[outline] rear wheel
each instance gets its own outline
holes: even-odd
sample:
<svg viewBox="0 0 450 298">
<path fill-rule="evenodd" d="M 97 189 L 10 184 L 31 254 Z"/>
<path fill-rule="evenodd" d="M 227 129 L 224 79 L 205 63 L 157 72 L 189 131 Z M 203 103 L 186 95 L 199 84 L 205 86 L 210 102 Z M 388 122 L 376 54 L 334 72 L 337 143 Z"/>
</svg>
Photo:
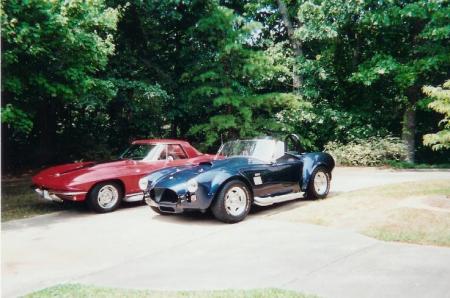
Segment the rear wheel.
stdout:
<svg viewBox="0 0 450 298">
<path fill-rule="evenodd" d="M 241 221 L 246 217 L 249 212 L 251 204 L 251 194 L 246 184 L 238 180 L 234 180 L 227 182 L 217 196 L 217 197 L 211 208 L 213 215 L 219 220 L 228 223 L 235 223 Z"/>
<path fill-rule="evenodd" d="M 329 171 L 325 167 L 319 166 L 314 170 L 312 174 L 308 185 L 307 194 L 307 198 L 312 199 L 321 199 L 326 197 L 329 193 L 331 176 Z"/>
<path fill-rule="evenodd" d="M 113 182 L 103 182 L 105 183 L 100 183 L 94 186 L 90 192 L 88 198 L 88 204 L 90 208 L 94 211 L 98 213 L 102 213 L 111 212 L 117 209 L 121 202 L 123 196 L 123 192 L 121 187 L 117 183 Z"/>
</svg>

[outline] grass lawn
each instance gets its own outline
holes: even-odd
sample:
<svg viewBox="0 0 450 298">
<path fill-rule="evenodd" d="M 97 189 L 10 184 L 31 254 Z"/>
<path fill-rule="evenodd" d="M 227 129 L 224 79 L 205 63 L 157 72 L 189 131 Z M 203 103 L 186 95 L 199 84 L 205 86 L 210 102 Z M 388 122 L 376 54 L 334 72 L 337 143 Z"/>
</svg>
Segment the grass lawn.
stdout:
<svg viewBox="0 0 450 298">
<path fill-rule="evenodd" d="M 434 181 L 412 182 L 389 185 L 389 187 L 375 187 L 331 196 L 326 199 L 315 201 L 291 210 L 272 215 L 273 219 L 316 224 L 354 230 L 358 232 L 381 240 L 445 246 L 450 246 L 450 180 L 445 180 Z"/>
<path fill-rule="evenodd" d="M 67 209 L 68 208 L 74 208 L 74 206 L 68 206 L 43 200 L 38 197 L 34 190 L 30 188 L 31 182 L 31 176 L 25 176 L 18 178 L 8 178 L 2 179 L 1 196 L 1 220 L 2 222 L 14 219 L 18 219 L 30 217 L 36 215 L 48 213 Z"/>
<path fill-rule="evenodd" d="M 412 163 L 404 161 L 389 161 L 388 160 L 387 165 L 393 168 L 400 169 L 450 169 L 450 164 L 448 163 L 434 164 L 428 164 Z"/>
<path fill-rule="evenodd" d="M 119 297 L 131 297 L 176 298 L 180 297 L 187 298 L 245 298 L 265 298 L 274 297 L 279 298 L 283 297 L 290 298 L 310 298 L 318 296 L 307 295 L 292 291 L 277 289 L 234 290 L 200 291 L 159 291 L 137 290 L 122 289 L 106 288 L 76 284 L 66 284 L 52 287 L 26 295 L 25 297 L 31 297 L 36 298 L 40 297 L 44 298 L 49 297 L 106 297 L 110 298 Z"/>
</svg>

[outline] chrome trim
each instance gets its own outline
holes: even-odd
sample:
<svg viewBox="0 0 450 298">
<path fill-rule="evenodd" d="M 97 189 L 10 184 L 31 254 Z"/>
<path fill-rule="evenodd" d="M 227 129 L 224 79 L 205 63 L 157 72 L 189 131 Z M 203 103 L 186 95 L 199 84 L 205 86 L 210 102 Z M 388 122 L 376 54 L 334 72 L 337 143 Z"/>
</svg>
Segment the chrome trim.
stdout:
<svg viewBox="0 0 450 298">
<path fill-rule="evenodd" d="M 45 199 L 50 201 L 63 202 L 63 200 L 56 195 L 57 194 L 51 193 L 47 190 L 42 190 L 38 188 L 35 189 L 35 190 L 40 196 L 41 197 Z"/>
<path fill-rule="evenodd" d="M 324 195 L 326 192 L 328 188 L 328 179 L 326 175 L 327 174 L 320 170 L 316 173 L 316 174 L 313 181 L 314 187 L 315 190 L 318 195 Z"/>
<path fill-rule="evenodd" d="M 97 201 L 100 207 L 105 209 L 110 208 L 111 208 L 116 204 L 119 199 L 119 193 L 115 186 L 109 185 L 105 185 L 98 190 Z"/>
<path fill-rule="evenodd" d="M 158 204 L 149 197 L 146 197 L 145 200 L 146 204 L 150 206 L 157 207 L 159 207 Z"/>
<path fill-rule="evenodd" d="M 126 195 L 124 199 L 122 199 L 126 202 L 135 202 L 140 201 L 144 199 L 144 193 L 142 192 L 137 192 L 139 193 L 134 193 Z"/>
<path fill-rule="evenodd" d="M 247 208 L 247 195 L 245 191 L 245 190 L 238 186 L 236 186 L 229 189 L 225 195 L 224 204 L 225 209 L 227 213 L 233 216 L 239 216 L 243 214 Z"/>
<path fill-rule="evenodd" d="M 260 197 L 254 197 L 254 204 L 260 206 L 267 206 L 271 205 L 275 203 L 279 203 L 296 199 L 298 199 L 304 196 L 304 192 L 298 192 L 294 193 L 291 193 L 283 195 L 278 196 Z"/>
<path fill-rule="evenodd" d="M 53 192 L 56 194 L 71 196 L 85 194 L 88 192 L 84 191 L 79 191 L 75 192 L 75 191 L 73 192 Z"/>
<path fill-rule="evenodd" d="M 59 192 L 50 190 L 46 190 L 49 192 L 56 195 L 65 195 L 69 196 L 85 194 L 87 193 L 86 191 L 82 191 L 64 192 Z M 35 190 L 39 195 L 43 195 L 44 192 L 45 191 L 39 188 L 36 188 Z"/>
</svg>

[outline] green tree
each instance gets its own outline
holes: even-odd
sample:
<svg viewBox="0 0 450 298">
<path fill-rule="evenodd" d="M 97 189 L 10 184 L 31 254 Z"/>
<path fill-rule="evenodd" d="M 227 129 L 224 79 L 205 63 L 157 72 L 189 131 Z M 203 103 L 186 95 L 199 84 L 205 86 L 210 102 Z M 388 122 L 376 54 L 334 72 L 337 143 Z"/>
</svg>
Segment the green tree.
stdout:
<svg viewBox="0 0 450 298">
<path fill-rule="evenodd" d="M 186 95 L 190 90 L 190 82 L 182 79 L 182 74 L 186 72 L 196 60 L 201 53 L 191 51 L 190 30 L 198 21 L 218 5 L 215 1 L 206 0 L 186 1 L 170 0 L 156 1 L 120 0 L 111 2 L 115 5 L 128 5 L 123 17 L 119 24 L 119 31 L 117 35 L 117 52 L 111 60 L 109 75 L 115 78 L 131 82 L 153 86 L 157 84 L 165 95 L 151 106 L 160 106 L 161 112 L 157 114 L 149 113 L 148 118 L 135 118 L 136 125 L 142 124 L 147 126 L 152 122 L 155 127 L 150 130 L 148 136 L 157 135 L 176 137 L 184 137 L 192 124 L 190 116 L 194 108 L 187 105 Z M 117 113 L 111 115 L 115 122 L 127 126 L 128 120 Z M 121 92 L 122 96 L 114 100 L 120 102 L 115 106 L 127 103 L 127 92 Z M 122 130 L 122 137 L 136 132 Z M 122 83 L 121 88 L 126 88 Z"/>
<path fill-rule="evenodd" d="M 53 1 L 35 0 L 29 1 L 11 0 L 2 3 L 2 70 L 4 74 L 3 87 L 3 102 L 6 108 L 2 110 L 2 120 L 6 125 L 6 133 L 24 126 L 22 122 L 33 123 L 33 131 L 29 129 L 31 125 L 25 125 L 29 138 L 35 136 L 38 140 L 38 153 L 43 162 L 51 160 L 56 144 L 56 136 L 61 128 L 61 116 L 69 103 L 80 103 L 84 100 L 107 101 L 114 95 L 115 91 L 111 83 L 99 77 L 98 73 L 106 68 L 108 57 L 114 53 L 113 33 L 116 29 L 121 9 L 107 8 L 103 0 L 80 1 Z"/>
<path fill-rule="evenodd" d="M 192 127 L 190 132 L 195 135 L 200 135 L 205 138 L 205 143 L 209 146 L 217 143 L 222 139 L 229 139 L 241 137 L 249 137 L 282 131 L 277 116 L 283 109 L 296 107 L 299 103 L 299 98 L 291 93 L 276 92 L 273 87 L 278 85 L 277 78 L 283 77 L 286 71 L 285 66 L 277 64 L 276 56 L 269 56 L 270 50 L 266 51 L 252 48 L 253 40 L 257 34 L 260 24 L 253 22 L 248 22 L 234 13 L 231 9 L 218 6 L 209 14 L 200 20 L 192 30 L 192 36 L 191 51 L 200 53 L 193 64 L 191 69 L 183 74 L 183 79 L 191 83 L 194 87 L 188 95 L 188 102 L 192 109 L 197 111 L 199 124 Z"/>
<path fill-rule="evenodd" d="M 433 101 L 427 106 L 439 113 L 444 114 L 444 119 L 440 120 L 440 125 L 442 128 L 442 130 L 436 133 L 424 135 L 423 140 L 424 144 L 431 147 L 435 150 L 450 149 L 450 80 L 448 80 L 440 87 L 427 86 L 423 87 L 423 92 L 427 95 L 433 98 Z"/>
<path fill-rule="evenodd" d="M 350 140 L 355 137 L 364 137 L 391 132 L 397 133 L 401 114 L 403 119 L 402 136 L 408 147 L 408 159 L 413 162 L 415 149 L 415 109 L 417 102 L 421 99 L 420 86 L 441 80 L 448 74 L 450 65 L 450 53 L 448 43 L 450 31 L 448 26 L 450 14 L 448 1 L 425 1 L 421 0 L 409 1 L 314 1 L 303 1 L 299 8 L 298 18 L 302 26 L 297 29 L 296 34 L 302 42 L 306 59 L 300 65 L 300 71 L 305 78 L 302 94 L 314 103 L 315 107 L 321 107 L 321 115 L 330 114 L 325 120 L 334 124 L 334 131 L 343 133 L 342 139 Z"/>
<path fill-rule="evenodd" d="M 449 45 L 450 35 L 450 7 L 448 1 L 406 1 L 382 2 L 366 5 L 360 19 L 361 28 L 366 34 L 364 42 L 373 44 L 372 48 L 366 55 L 358 67 L 358 71 L 354 73 L 352 79 L 367 86 L 371 86 L 377 82 L 381 81 L 387 86 L 395 90 L 402 101 L 404 109 L 403 118 L 402 138 L 408 147 L 408 155 L 407 160 L 414 162 L 415 158 L 416 120 L 416 107 L 422 96 L 420 90 L 423 85 L 442 80 L 450 71 L 450 49 Z"/>
</svg>

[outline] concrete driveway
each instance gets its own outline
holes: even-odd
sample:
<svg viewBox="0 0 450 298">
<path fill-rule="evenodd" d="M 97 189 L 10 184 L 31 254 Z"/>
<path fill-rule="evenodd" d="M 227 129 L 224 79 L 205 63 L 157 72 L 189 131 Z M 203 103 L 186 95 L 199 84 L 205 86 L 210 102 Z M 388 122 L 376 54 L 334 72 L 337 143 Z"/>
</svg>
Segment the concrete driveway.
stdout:
<svg viewBox="0 0 450 298">
<path fill-rule="evenodd" d="M 2 297 L 13 297 L 56 284 L 65 282 L 90 284 L 115 287 L 177 290 L 275 287 L 291 289 L 326 297 L 450 297 L 450 248 L 390 243 L 375 240 L 349 231 L 305 224 L 291 223 L 269 219 L 270 215 L 291 208 L 299 208 L 308 202 L 293 202 L 276 207 L 258 208 L 243 223 L 228 225 L 217 222 L 210 215 L 166 216 L 156 215 L 146 206 L 123 208 L 114 213 L 98 215 L 77 211 L 66 211 L 27 219 L 8 222 L 2 225 Z M 332 191 L 341 192 L 398 182 L 440 179 L 450 179 L 450 171 L 399 171 L 367 169 L 338 168 L 334 173 Z"/>
</svg>

